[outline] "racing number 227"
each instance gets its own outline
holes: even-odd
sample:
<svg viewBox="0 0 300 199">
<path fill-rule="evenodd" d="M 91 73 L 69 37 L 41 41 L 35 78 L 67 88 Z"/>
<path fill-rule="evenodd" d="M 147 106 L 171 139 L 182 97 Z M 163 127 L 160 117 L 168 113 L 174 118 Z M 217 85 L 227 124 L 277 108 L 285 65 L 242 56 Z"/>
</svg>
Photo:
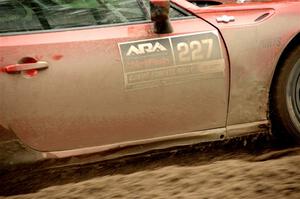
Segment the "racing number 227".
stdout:
<svg viewBox="0 0 300 199">
<path fill-rule="evenodd" d="M 199 61 L 203 59 L 210 59 L 212 54 L 213 40 L 214 39 L 206 39 L 199 41 L 200 40 L 196 40 L 190 41 L 189 43 L 183 42 L 181 42 L 177 44 L 178 57 L 180 62 L 192 62 Z M 206 45 L 207 47 L 207 51 L 205 52 L 203 52 L 203 45 Z"/>
</svg>

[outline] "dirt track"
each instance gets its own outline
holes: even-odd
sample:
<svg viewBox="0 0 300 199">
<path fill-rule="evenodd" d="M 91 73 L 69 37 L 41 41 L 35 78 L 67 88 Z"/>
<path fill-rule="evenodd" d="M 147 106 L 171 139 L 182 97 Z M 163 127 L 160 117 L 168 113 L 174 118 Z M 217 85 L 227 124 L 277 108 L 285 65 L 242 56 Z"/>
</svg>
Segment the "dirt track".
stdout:
<svg viewBox="0 0 300 199">
<path fill-rule="evenodd" d="M 52 184 L 55 178 L 62 180 L 64 183 L 54 183 L 59 185 L 46 188 L 39 190 L 35 193 L 5 197 L 2 198 L 51 199 L 61 199 L 65 198 L 76 199 L 121 198 L 217 198 L 300 198 L 300 148 L 268 149 L 254 152 L 252 147 L 245 150 L 237 150 L 238 146 L 234 151 L 220 148 L 212 153 L 197 149 L 199 153 L 192 152 L 176 153 L 161 156 L 152 160 L 139 159 L 122 164 L 99 165 L 90 167 L 83 169 L 73 168 L 73 172 L 57 171 L 61 175 L 53 175 L 54 171 L 49 172 L 41 175 L 32 175 L 28 177 L 33 181 L 37 179 L 43 179 L 42 175 L 46 178 L 51 179 Z M 11 189 L 20 187 L 21 180 Z M 30 184 L 29 178 L 25 181 Z"/>
</svg>

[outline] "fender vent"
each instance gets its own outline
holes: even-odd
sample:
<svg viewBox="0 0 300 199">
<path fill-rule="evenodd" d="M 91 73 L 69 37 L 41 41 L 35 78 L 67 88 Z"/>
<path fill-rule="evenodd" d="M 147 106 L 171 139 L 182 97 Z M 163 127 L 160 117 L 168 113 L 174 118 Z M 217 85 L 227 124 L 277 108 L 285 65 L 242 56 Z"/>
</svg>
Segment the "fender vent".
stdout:
<svg viewBox="0 0 300 199">
<path fill-rule="evenodd" d="M 255 22 L 258 22 L 262 20 L 271 14 L 269 13 L 265 13 L 259 16 L 259 17 L 255 19 Z"/>
<path fill-rule="evenodd" d="M 204 1 L 200 0 L 188 0 L 189 2 L 199 7 L 204 7 L 213 6 L 220 5 L 223 3 L 216 1 L 212 1 L 208 0 Z"/>
</svg>

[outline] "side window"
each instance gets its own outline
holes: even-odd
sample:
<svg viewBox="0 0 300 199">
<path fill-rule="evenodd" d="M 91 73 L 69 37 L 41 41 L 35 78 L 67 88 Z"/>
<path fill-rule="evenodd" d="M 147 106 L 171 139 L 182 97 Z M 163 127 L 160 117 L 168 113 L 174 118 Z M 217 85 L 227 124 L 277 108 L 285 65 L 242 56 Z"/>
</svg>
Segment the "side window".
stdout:
<svg viewBox="0 0 300 199">
<path fill-rule="evenodd" d="M 5 0 L 0 0 L 0 33 L 12 32 L 27 31 L 41 30 L 43 28 L 37 16 L 30 7 L 27 6 L 17 1 Z"/>
<path fill-rule="evenodd" d="M 145 16 L 138 4 L 136 0 L 87 0 L 45 0 L 35 0 L 42 9 L 41 10 L 42 13 L 38 12 L 38 14 L 43 14 L 45 19 L 47 20 L 51 29 L 58 28 L 64 28 L 85 26 L 110 24 L 119 23 L 126 23 L 130 22 L 146 20 Z"/>
<path fill-rule="evenodd" d="M 40 30 L 55 29 L 77 27 L 99 25 L 120 23 L 124 23 L 147 20 L 147 17 L 139 5 L 137 0 L 58 0 L 0 0 L 0 33 Z"/>
<path fill-rule="evenodd" d="M 173 7 L 171 7 L 170 14 L 170 18 L 173 19 L 187 16 L 191 16 L 190 14 L 180 10 L 181 9 L 177 9 Z"/>
<path fill-rule="evenodd" d="M 57 29 L 88 26 L 125 23 L 143 21 L 149 20 L 149 0 L 0 0 L 0 33 L 15 32 L 19 32 L 39 30 Z M 176 18 L 186 16 L 186 14 L 178 10 L 171 8 L 171 18 Z"/>
</svg>

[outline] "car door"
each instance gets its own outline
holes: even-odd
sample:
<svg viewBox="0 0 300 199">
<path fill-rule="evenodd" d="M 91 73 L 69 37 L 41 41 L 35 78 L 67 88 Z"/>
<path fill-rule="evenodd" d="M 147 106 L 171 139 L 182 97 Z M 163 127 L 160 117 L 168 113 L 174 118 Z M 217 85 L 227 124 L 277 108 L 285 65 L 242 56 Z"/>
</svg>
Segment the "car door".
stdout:
<svg viewBox="0 0 300 199">
<path fill-rule="evenodd" d="M 141 140 L 225 127 L 228 95 L 228 67 L 224 46 L 216 29 L 205 21 L 191 15 L 174 5 L 171 11 L 173 31 L 171 34 L 154 34 L 145 2 L 133 0 L 119 1 L 94 1 L 32 0 L 30 1 L 4 1 L 0 6 L 7 15 L 1 15 L 0 28 L 0 65 L 2 69 L 0 76 L 0 124 L 14 132 L 23 143 L 39 151 L 56 151 L 67 150 Z"/>
</svg>

